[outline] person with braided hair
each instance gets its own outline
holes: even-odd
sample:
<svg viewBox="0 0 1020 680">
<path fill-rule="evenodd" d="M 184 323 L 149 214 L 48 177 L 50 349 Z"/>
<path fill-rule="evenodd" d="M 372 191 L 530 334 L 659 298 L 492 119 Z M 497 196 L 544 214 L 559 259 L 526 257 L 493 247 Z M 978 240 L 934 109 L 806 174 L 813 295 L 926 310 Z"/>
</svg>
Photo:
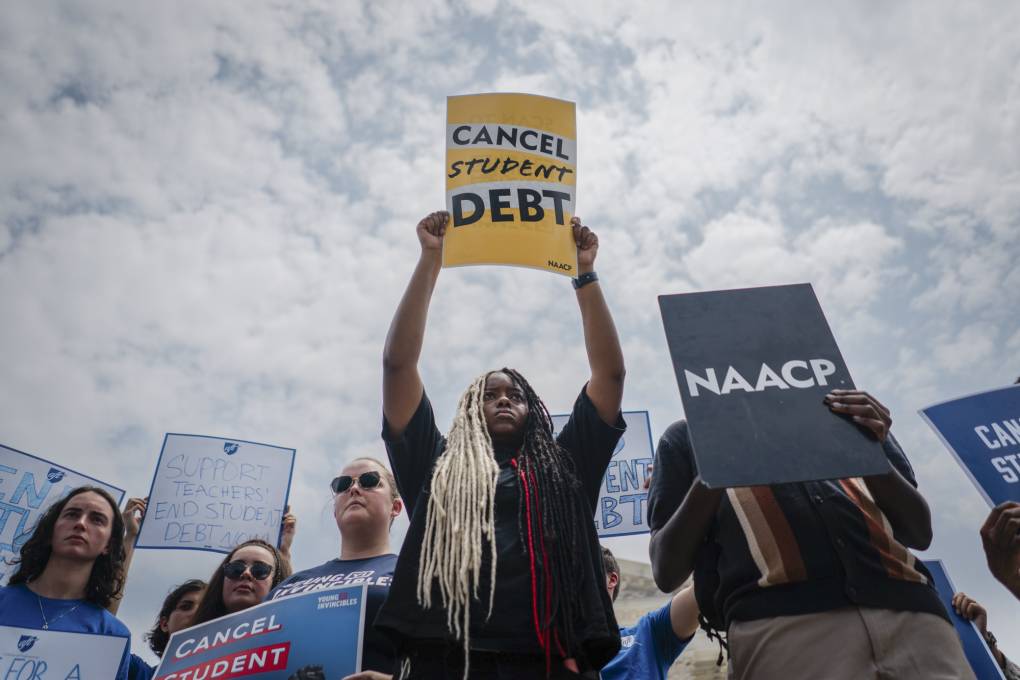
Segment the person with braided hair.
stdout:
<svg viewBox="0 0 1020 680">
<path fill-rule="evenodd" d="M 549 413 L 526 379 L 509 367 L 479 375 L 463 394 L 447 437 L 440 435 L 417 369 L 429 305 L 441 267 L 442 242 L 449 216 L 442 210 L 423 218 L 416 227 L 422 253 L 391 324 L 384 351 L 383 438 L 410 521 L 388 596 L 375 622 L 376 628 L 393 638 L 398 650 L 397 678 L 594 678 L 619 649 L 619 633 L 605 582 L 593 517 L 602 478 L 625 425 L 620 411 L 625 371 L 617 333 L 594 271 L 598 237 L 575 216 L 571 223 L 578 250 L 579 277 L 574 281 L 591 375 L 577 399 L 566 427 L 554 438 Z"/>
</svg>

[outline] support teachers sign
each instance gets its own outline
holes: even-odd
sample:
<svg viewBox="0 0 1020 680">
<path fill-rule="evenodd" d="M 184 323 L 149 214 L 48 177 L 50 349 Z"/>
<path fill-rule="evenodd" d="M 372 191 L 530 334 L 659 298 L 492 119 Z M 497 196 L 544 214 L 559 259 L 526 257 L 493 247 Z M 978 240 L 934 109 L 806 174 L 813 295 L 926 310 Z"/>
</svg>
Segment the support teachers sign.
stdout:
<svg viewBox="0 0 1020 680">
<path fill-rule="evenodd" d="M 278 546 L 283 512 L 287 501 L 296 450 L 241 440 L 182 434 L 166 434 L 137 543 L 138 548 L 171 548 L 205 550 L 227 553 L 239 543 L 257 538 Z"/>
<path fill-rule="evenodd" d="M 504 264 L 537 268 L 570 276 L 576 276 L 576 248 L 570 224 L 576 200 L 577 156 L 575 107 L 572 102 L 532 95 L 503 93 L 448 97 L 446 175 L 446 204 L 451 217 L 444 241 L 443 265 Z"/>
</svg>

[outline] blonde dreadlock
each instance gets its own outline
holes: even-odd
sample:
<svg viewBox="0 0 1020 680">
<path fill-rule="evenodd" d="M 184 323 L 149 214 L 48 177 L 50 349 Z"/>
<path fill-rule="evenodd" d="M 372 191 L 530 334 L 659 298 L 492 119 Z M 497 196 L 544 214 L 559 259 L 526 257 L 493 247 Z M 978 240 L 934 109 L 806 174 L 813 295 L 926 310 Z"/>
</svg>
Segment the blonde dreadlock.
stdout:
<svg viewBox="0 0 1020 680">
<path fill-rule="evenodd" d="M 488 373 L 477 377 L 462 396 L 447 441 L 447 447 L 435 464 L 427 510 L 425 531 L 419 566 L 417 589 L 418 602 L 427 608 L 431 607 L 433 582 L 438 582 L 442 606 L 446 609 L 448 628 L 464 640 L 466 672 L 470 633 L 470 599 L 477 599 L 483 549 L 488 547 L 491 565 L 488 617 L 491 613 L 495 593 L 496 557 L 494 510 L 497 481 L 499 471 L 483 410 L 483 397 Z"/>
</svg>

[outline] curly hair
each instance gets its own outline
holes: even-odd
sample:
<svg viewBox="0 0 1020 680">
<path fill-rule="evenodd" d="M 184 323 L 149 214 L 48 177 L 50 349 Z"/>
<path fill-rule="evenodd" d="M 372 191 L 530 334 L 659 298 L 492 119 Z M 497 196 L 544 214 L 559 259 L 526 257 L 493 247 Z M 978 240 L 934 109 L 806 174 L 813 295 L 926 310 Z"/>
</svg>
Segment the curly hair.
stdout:
<svg viewBox="0 0 1020 680">
<path fill-rule="evenodd" d="M 168 594 L 163 603 L 160 612 L 152 629 L 145 634 L 145 638 L 150 648 L 156 656 L 162 657 L 171 634 L 162 629 L 162 625 L 176 609 L 182 599 L 187 595 L 204 590 L 208 585 L 200 579 L 191 579 L 179 585 Z"/>
<path fill-rule="evenodd" d="M 9 580 L 9 585 L 26 584 L 42 575 L 51 556 L 54 527 L 68 502 L 77 495 L 90 492 L 101 496 L 110 506 L 112 513 L 112 528 L 107 551 L 96 558 L 87 583 L 84 597 L 86 601 L 104 609 L 114 600 L 120 597 L 125 577 L 123 565 L 125 558 L 124 540 L 125 530 L 123 519 L 116 501 L 105 489 L 92 486 L 82 486 L 72 490 L 64 497 L 52 504 L 40 518 L 30 538 L 21 546 L 19 558 L 15 562 L 19 567 Z"/>
<path fill-rule="evenodd" d="M 292 571 L 289 561 L 284 559 L 277 548 L 262 539 L 252 539 L 239 544 L 225 557 L 209 579 L 208 586 L 196 610 L 191 625 L 198 625 L 226 615 L 228 612 L 223 601 L 224 568 L 231 561 L 238 550 L 248 546 L 257 546 L 265 549 L 273 555 L 273 573 L 270 588 L 272 589 L 291 575 Z"/>
</svg>

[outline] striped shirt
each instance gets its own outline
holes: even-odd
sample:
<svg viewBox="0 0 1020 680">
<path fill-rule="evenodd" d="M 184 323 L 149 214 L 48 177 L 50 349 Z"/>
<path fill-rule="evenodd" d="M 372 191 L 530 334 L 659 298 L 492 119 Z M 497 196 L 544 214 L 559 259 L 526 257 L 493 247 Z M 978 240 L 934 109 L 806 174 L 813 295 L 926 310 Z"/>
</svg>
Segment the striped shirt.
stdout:
<svg viewBox="0 0 1020 680">
<path fill-rule="evenodd" d="M 862 478 L 846 479 L 727 489 L 695 561 L 696 596 L 703 613 L 726 626 L 732 621 L 821 612 L 852 605 L 931 613 L 949 619 L 922 563 L 894 537 L 889 521 L 874 500 Z M 685 420 L 671 425 L 660 439 L 648 502 L 648 524 L 653 531 L 661 528 L 679 507 L 697 474 Z M 891 433 L 882 446 L 889 460 L 906 480 L 916 486 L 913 470 Z"/>
</svg>

